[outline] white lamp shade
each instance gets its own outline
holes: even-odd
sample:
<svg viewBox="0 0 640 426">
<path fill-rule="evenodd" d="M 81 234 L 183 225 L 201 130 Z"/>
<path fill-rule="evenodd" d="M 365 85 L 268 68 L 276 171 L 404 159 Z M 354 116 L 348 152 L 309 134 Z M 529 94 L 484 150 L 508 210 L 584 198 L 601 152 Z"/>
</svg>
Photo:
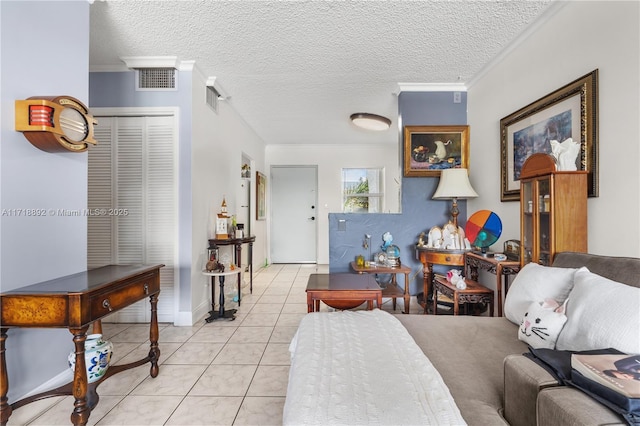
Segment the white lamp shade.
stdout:
<svg viewBox="0 0 640 426">
<path fill-rule="evenodd" d="M 472 187 L 468 177 L 468 170 L 464 168 L 451 168 L 447 169 L 442 169 L 439 184 L 432 198 L 435 199 L 452 199 L 456 198 L 461 199 L 478 197 L 478 195 Z"/>
</svg>

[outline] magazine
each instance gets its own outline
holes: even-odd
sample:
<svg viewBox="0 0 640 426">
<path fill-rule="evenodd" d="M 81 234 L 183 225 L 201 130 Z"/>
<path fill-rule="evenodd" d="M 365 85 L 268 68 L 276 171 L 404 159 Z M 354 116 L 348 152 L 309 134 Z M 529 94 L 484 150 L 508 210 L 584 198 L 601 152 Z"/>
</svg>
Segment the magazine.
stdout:
<svg viewBox="0 0 640 426">
<path fill-rule="evenodd" d="M 572 354 L 571 359 L 571 367 L 587 378 L 611 389 L 629 398 L 640 398 L 640 355 L 630 355 L 624 354 L 620 355 L 610 354 L 594 355 Z"/>
</svg>

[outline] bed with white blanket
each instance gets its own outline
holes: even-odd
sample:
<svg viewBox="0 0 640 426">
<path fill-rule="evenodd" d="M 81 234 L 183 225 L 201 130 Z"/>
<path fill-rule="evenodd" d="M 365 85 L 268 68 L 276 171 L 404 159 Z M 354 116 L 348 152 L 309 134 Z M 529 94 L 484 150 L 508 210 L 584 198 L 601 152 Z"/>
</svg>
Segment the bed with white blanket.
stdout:
<svg viewBox="0 0 640 426">
<path fill-rule="evenodd" d="M 282 422 L 286 425 L 354 425 L 367 424 L 390 425 L 462 425 L 466 424 L 441 376 L 401 323 L 389 313 L 377 309 L 370 311 L 346 311 L 315 313 L 304 316 L 290 347 L 292 357 L 287 393 Z"/>
</svg>

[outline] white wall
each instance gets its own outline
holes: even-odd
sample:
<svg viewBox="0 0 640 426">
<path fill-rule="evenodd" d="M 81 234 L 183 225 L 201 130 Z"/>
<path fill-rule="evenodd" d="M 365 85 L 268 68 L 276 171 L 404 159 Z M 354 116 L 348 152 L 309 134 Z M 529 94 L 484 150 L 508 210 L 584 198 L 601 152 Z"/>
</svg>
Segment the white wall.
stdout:
<svg viewBox="0 0 640 426">
<path fill-rule="evenodd" d="M 330 144 L 328 145 L 295 146 L 289 145 L 269 145 L 266 149 L 266 169 L 276 165 L 316 165 L 318 170 L 318 208 L 317 233 L 318 237 L 317 248 L 317 264 L 329 264 L 329 237 L 328 214 L 342 211 L 341 187 L 341 168 L 385 168 L 385 212 L 399 212 L 399 194 L 401 178 L 397 144 L 364 146 L 360 145 L 344 145 Z"/>
<path fill-rule="evenodd" d="M 489 69 L 487 73 L 471 85 L 468 92 L 468 120 L 472 130 L 471 159 L 471 179 L 480 198 L 468 201 L 468 212 L 490 208 L 503 219 L 503 236 L 495 247 L 501 247 L 504 239 L 519 239 L 519 202 L 500 202 L 500 144 L 499 123 L 500 119 L 595 69 L 599 70 L 599 197 L 588 199 L 588 249 L 591 253 L 619 256 L 640 256 L 640 147 L 639 139 L 640 95 L 640 2 L 592 1 L 567 2 L 529 36 Z"/>
<path fill-rule="evenodd" d="M 25 2 L 1 1 L 0 5 L 1 29 L 1 84 L 0 207 L 5 212 L 18 209 L 71 210 L 87 208 L 87 153 L 50 153 L 42 151 L 30 144 L 22 134 L 15 131 L 14 101 L 40 95 L 70 95 L 88 105 L 89 2 Z M 25 213 L 3 213 L 0 218 L 1 245 L 0 268 L 0 288 L 5 291 L 86 270 L 87 241 L 87 218 L 80 216 L 59 217 L 48 213 L 44 216 L 27 216 Z M 35 329 L 10 329 L 6 343 L 9 380 L 9 401 L 13 402 L 27 392 L 68 368 L 66 359 L 69 351 L 73 349 L 72 336 L 67 330 Z M 45 342 L 46 350 L 34 350 L 34 342 Z M 52 34 L 56 35 L 55 48 L 45 42 Z M 64 32 L 61 28 L 73 29 Z"/>
<path fill-rule="evenodd" d="M 232 101 L 219 101 L 217 114 L 206 104 L 205 91 L 205 79 L 196 67 L 193 72 L 192 89 L 192 180 L 191 184 L 192 194 L 192 257 L 191 274 L 192 308 L 193 321 L 199 320 L 210 308 L 210 294 L 209 279 L 201 274 L 208 239 L 215 237 L 215 216 L 220 210 L 223 197 L 225 197 L 229 214 L 234 214 L 236 210 L 235 195 L 241 179 L 242 154 L 251 158 L 254 165 L 252 169 L 252 199 L 255 199 L 255 169 L 264 170 L 264 143 L 238 114 L 233 107 Z M 260 267 L 262 261 L 266 256 L 267 239 L 265 221 L 255 221 L 255 215 L 252 208 L 251 216 L 251 233 L 257 237 L 253 247 L 254 271 Z M 231 250 L 231 247 L 221 247 L 221 250 Z"/>
</svg>

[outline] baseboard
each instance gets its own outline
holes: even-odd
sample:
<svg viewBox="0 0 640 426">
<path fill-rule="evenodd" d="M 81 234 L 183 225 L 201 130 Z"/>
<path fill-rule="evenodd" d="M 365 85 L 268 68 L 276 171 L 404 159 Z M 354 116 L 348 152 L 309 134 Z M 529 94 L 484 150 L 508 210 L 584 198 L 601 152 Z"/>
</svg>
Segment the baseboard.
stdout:
<svg viewBox="0 0 640 426">
<path fill-rule="evenodd" d="M 55 376 L 51 379 L 42 384 L 21 397 L 16 398 L 16 401 L 19 401 L 25 398 L 60 387 L 72 381 L 73 381 L 73 372 L 68 368 L 62 372 Z"/>
<path fill-rule="evenodd" d="M 201 320 L 207 315 L 210 310 L 210 305 L 208 301 L 203 302 L 192 311 L 179 311 L 175 317 L 174 324 L 176 326 L 192 326 L 196 323 Z"/>
</svg>

